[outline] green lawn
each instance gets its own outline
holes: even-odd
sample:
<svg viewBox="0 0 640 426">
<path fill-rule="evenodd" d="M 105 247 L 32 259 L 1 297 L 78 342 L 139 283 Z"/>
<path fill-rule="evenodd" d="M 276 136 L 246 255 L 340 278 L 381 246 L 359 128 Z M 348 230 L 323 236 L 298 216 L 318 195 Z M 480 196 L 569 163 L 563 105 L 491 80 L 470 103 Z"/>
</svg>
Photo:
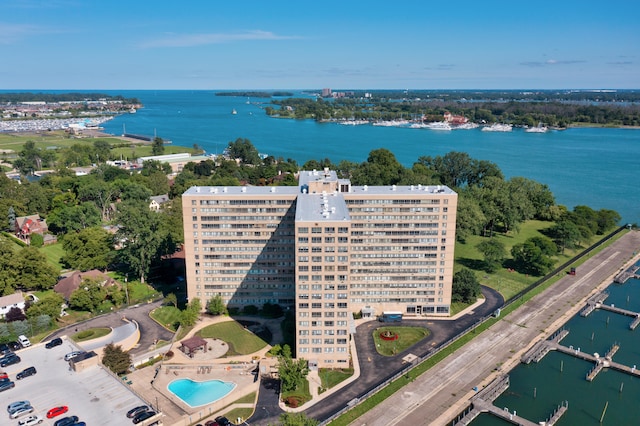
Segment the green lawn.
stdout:
<svg viewBox="0 0 640 426">
<path fill-rule="evenodd" d="M 227 321 L 221 323 L 210 325 L 197 332 L 197 334 L 204 338 L 216 338 L 225 341 L 229 346 L 229 351 L 225 356 L 244 355 L 254 353 L 268 345 L 266 342 L 247 330 L 235 321 Z"/>
<path fill-rule="evenodd" d="M 163 326 L 175 332 L 177 330 L 179 323 L 181 314 L 179 309 L 178 309 L 173 306 L 161 306 L 150 313 L 151 318 Z"/>
<path fill-rule="evenodd" d="M 300 406 L 307 402 L 307 401 L 311 400 L 311 395 L 309 389 L 309 381 L 305 378 L 295 391 L 285 392 L 281 392 L 281 399 L 286 402 L 290 398 L 296 399 L 298 403 L 296 406 Z"/>
<path fill-rule="evenodd" d="M 60 270 L 64 268 L 60 261 L 61 257 L 65 254 L 62 244 L 60 242 L 44 246 L 39 249 L 46 257 L 48 262 L 50 263 Z"/>
<path fill-rule="evenodd" d="M 93 329 L 84 330 L 76 333 L 71 336 L 71 339 L 76 342 L 81 342 L 89 340 L 94 339 L 108 335 L 112 330 L 109 328 L 91 328 Z"/>
<path fill-rule="evenodd" d="M 376 349 L 382 356 L 392 356 L 403 351 L 412 346 L 429 335 L 429 331 L 423 328 L 417 327 L 389 326 L 379 327 L 373 331 L 373 336 Z M 386 331 L 389 331 L 398 335 L 400 337 L 396 340 L 385 340 L 380 337 L 380 334 Z"/>
<path fill-rule="evenodd" d="M 321 380 L 322 386 L 325 389 L 329 389 L 333 387 L 352 376 L 354 372 L 353 368 L 337 369 L 320 368 L 318 371 L 318 374 Z"/>
<path fill-rule="evenodd" d="M 507 300 L 540 278 L 539 276 L 532 276 L 502 268 L 493 273 L 488 273 L 483 270 L 483 256 L 475 247 L 487 238 L 479 236 L 470 236 L 464 244 L 457 242 L 455 248 L 455 273 L 463 267 L 473 270 L 482 285 L 488 286 L 500 292 Z M 536 220 L 531 220 L 522 224 L 518 232 L 511 232 L 506 235 L 498 233 L 494 234 L 494 238 L 503 243 L 507 252 L 507 262 L 511 257 L 510 252 L 513 246 L 535 236 L 545 236 L 541 231 L 550 227 L 555 223 Z M 564 254 L 559 254 L 554 257 L 556 266 L 561 265 L 592 244 L 598 241 L 603 236 L 594 236 L 589 243 L 580 248 L 571 250 L 567 249 Z"/>
</svg>

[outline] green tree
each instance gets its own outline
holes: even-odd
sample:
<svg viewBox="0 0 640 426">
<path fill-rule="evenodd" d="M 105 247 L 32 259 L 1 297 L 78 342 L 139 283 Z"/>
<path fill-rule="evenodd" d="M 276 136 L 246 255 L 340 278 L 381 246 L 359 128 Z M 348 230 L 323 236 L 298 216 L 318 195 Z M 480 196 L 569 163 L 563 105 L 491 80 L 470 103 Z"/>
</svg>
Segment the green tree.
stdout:
<svg viewBox="0 0 640 426">
<path fill-rule="evenodd" d="M 535 240 L 529 239 L 523 243 L 514 245 L 511 250 L 514 261 L 518 264 L 517 268 L 521 271 L 525 273 L 537 276 L 544 275 L 553 267 L 554 263 L 550 256 L 544 253 L 542 248 L 536 245 Z M 544 247 L 545 252 L 551 249 Z M 542 238 L 541 240 L 537 240 L 537 242 L 543 242 Z"/>
<path fill-rule="evenodd" d="M 463 268 L 454 274 L 452 288 L 452 302 L 472 303 L 475 302 L 477 298 L 481 293 L 481 286 L 474 273 L 474 272 L 467 268 Z"/>
<path fill-rule="evenodd" d="M 131 356 L 128 351 L 124 351 L 122 346 L 111 343 L 104 346 L 102 364 L 116 374 L 123 374 L 127 372 L 131 363 Z"/>
<path fill-rule="evenodd" d="M 210 299 L 207 305 L 207 313 L 214 315 L 224 315 L 228 313 L 227 308 L 220 294 L 217 294 Z"/>
<path fill-rule="evenodd" d="M 549 234 L 553 237 L 556 243 L 560 248 L 562 253 L 564 253 L 565 248 L 571 248 L 578 244 L 582 237 L 579 227 L 571 221 L 566 219 L 562 219 L 549 229 Z"/>
<path fill-rule="evenodd" d="M 168 304 L 170 304 L 177 308 L 177 296 L 173 293 L 168 293 L 164 298 L 164 304 L 170 305 Z"/>
<path fill-rule="evenodd" d="M 238 138 L 233 142 L 229 142 L 227 149 L 228 156 L 232 159 L 240 159 L 244 164 L 248 164 L 257 165 L 261 163 L 258 150 L 255 147 L 248 139 Z"/>
<path fill-rule="evenodd" d="M 164 140 L 163 139 L 159 137 L 155 137 L 153 140 L 152 145 L 152 153 L 154 156 L 159 155 L 163 155 L 165 150 L 164 144 Z"/>
<path fill-rule="evenodd" d="M 201 303 L 199 298 L 193 298 L 188 304 L 182 312 L 181 310 L 180 321 L 181 325 L 185 327 L 190 327 L 194 325 L 198 319 L 201 311 Z"/>
<path fill-rule="evenodd" d="M 480 235 L 487 220 L 477 200 L 466 191 L 458 192 L 456 239 L 461 242 L 465 242 L 471 235 Z"/>
<path fill-rule="evenodd" d="M 8 226 L 9 232 L 14 233 L 16 229 L 16 216 L 14 208 L 11 205 L 8 210 L 7 221 L 8 219 Z"/>
<path fill-rule="evenodd" d="M 281 388 L 282 392 L 286 392 L 295 391 L 300 386 L 301 386 L 307 375 L 309 373 L 307 360 L 303 359 L 294 360 L 290 355 L 290 349 L 288 355 L 283 349 L 283 353 L 278 358 L 279 363 L 278 370 L 281 383 Z"/>
<path fill-rule="evenodd" d="M 485 268 L 487 272 L 494 272 L 500 268 L 507 253 L 503 243 L 493 238 L 483 241 L 475 247 L 483 254 L 484 258 Z"/>
<path fill-rule="evenodd" d="M 96 311 L 98 306 L 107 298 L 107 292 L 98 279 L 84 278 L 77 289 L 71 293 L 69 301 L 70 306 L 75 309 L 92 312 Z"/>
<path fill-rule="evenodd" d="M 50 289 L 56 284 L 58 275 L 57 269 L 48 262 L 44 254 L 34 247 L 25 247 L 18 252 L 17 259 L 13 266 L 13 273 L 15 277 L 16 288 L 20 288 L 28 290 L 46 290 Z"/>
<path fill-rule="evenodd" d="M 29 242 L 31 246 L 38 248 L 42 247 L 44 244 L 44 239 L 43 235 L 39 234 L 35 233 L 37 234 L 32 234 L 29 239 Z"/>
<path fill-rule="evenodd" d="M 113 261 L 115 256 L 112 235 L 100 227 L 86 228 L 76 233 L 71 233 L 64 236 L 62 243 L 65 253 L 60 260 L 73 269 L 84 271 L 95 269 L 105 270 Z"/>
<path fill-rule="evenodd" d="M 399 163 L 393 153 L 387 149 L 383 148 L 371 151 L 366 161 L 360 164 L 352 173 L 352 179 L 354 184 L 359 185 L 389 185 L 398 184 L 401 180 L 405 171 L 404 167 Z"/>
<path fill-rule="evenodd" d="M 61 312 L 64 301 L 63 297 L 57 293 L 52 292 L 43 296 L 36 302 L 27 307 L 26 314 L 28 318 L 36 318 L 43 315 L 56 319 L 60 317 Z"/>
<path fill-rule="evenodd" d="M 119 208 L 117 217 L 117 221 L 119 228 L 116 234 L 117 239 L 122 243 L 122 249 L 118 251 L 119 258 L 135 272 L 143 284 L 151 266 L 152 262 L 160 257 L 159 251 L 164 237 L 160 231 L 160 219 L 158 215 L 150 211 L 147 205 L 143 203 L 122 203 Z"/>
</svg>

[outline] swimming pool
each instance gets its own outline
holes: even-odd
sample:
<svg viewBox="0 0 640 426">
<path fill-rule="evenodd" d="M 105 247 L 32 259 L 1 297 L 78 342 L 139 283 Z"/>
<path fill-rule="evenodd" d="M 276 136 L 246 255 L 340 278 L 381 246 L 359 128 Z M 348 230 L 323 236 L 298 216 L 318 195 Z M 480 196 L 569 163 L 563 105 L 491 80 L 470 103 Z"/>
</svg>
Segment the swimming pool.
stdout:
<svg viewBox="0 0 640 426">
<path fill-rule="evenodd" d="M 232 382 L 226 382 L 219 380 L 212 380 L 201 382 L 197 382 L 190 379 L 178 379 L 171 382 L 168 386 L 168 390 L 187 404 L 192 407 L 196 407 L 209 404 L 222 398 L 231 392 L 235 388 L 236 384 Z"/>
</svg>

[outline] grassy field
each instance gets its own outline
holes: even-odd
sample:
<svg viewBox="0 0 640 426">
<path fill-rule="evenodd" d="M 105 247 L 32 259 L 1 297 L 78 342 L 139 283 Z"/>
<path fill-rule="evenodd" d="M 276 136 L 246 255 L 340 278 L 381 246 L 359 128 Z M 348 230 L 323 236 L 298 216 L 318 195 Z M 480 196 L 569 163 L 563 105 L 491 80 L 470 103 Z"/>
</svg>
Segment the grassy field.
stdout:
<svg viewBox="0 0 640 426">
<path fill-rule="evenodd" d="M 61 257 L 65 254 L 62 244 L 58 242 L 58 243 L 48 245 L 44 246 L 39 249 L 46 257 L 48 262 L 53 265 L 59 270 L 63 269 L 63 265 L 60 261 Z"/>
<path fill-rule="evenodd" d="M 225 341 L 229 346 L 229 350 L 225 356 L 244 355 L 254 353 L 267 346 L 267 342 L 247 330 L 235 321 L 227 321 L 221 323 L 210 325 L 197 332 L 197 334 L 204 338 L 216 338 Z"/>
<path fill-rule="evenodd" d="M 353 368 L 343 369 L 333 369 L 321 368 L 318 370 L 318 374 L 321 380 L 322 386 L 325 389 L 329 389 L 333 387 L 352 376 L 354 372 Z"/>
<path fill-rule="evenodd" d="M 152 155 L 151 150 L 152 148 L 150 142 L 125 140 L 115 137 L 93 137 L 71 138 L 63 131 L 54 131 L 38 133 L 26 134 L 0 133 L 0 152 L 9 151 L 0 155 L 0 159 L 5 159 L 10 160 L 14 158 L 16 153 L 22 150 L 24 144 L 28 141 L 34 141 L 36 148 L 45 149 L 67 148 L 77 144 L 85 145 L 92 145 L 97 141 L 101 140 L 106 141 L 113 147 L 111 151 L 111 157 L 114 159 L 122 157 L 130 159 L 139 157 Z M 180 146 L 165 145 L 165 154 L 170 154 L 182 152 L 188 152 L 195 154 L 201 152 L 192 148 L 188 148 Z"/>
<path fill-rule="evenodd" d="M 180 319 L 180 310 L 172 306 L 161 306 L 150 313 L 151 318 L 155 320 L 158 323 L 171 330 L 175 332 L 178 327 Z"/>
<path fill-rule="evenodd" d="M 376 349 L 382 356 L 392 356 L 403 351 L 412 346 L 429 335 L 429 330 L 418 327 L 386 326 L 384 327 L 379 327 L 373 331 L 373 336 Z M 380 334 L 387 331 L 397 334 L 400 337 L 396 340 L 385 340 L 380 337 Z"/>
<path fill-rule="evenodd" d="M 524 274 L 505 268 L 501 268 L 493 273 L 488 273 L 483 270 L 483 256 L 475 247 L 487 238 L 479 236 L 471 236 L 464 244 L 457 242 L 455 249 L 455 264 L 454 268 L 457 273 L 462 267 L 466 267 L 475 271 L 480 283 L 499 291 L 506 300 L 516 294 L 541 277 Z M 513 246 L 535 236 L 545 236 L 541 231 L 552 226 L 554 223 L 535 220 L 531 220 L 522 224 L 519 232 L 511 232 L 507 235 L 495 233 L 494 238 L 503 243 L 507 252 L 506 265 L 511 258 L 510 252 Z M 585 247 L 580 247 L 572 250 L 568 249 L 564 253 L 554 256 L 556 266 L 564 263 L 589 246 L 599 240 L 603 236 L 594 236 Z"/>
</svg>

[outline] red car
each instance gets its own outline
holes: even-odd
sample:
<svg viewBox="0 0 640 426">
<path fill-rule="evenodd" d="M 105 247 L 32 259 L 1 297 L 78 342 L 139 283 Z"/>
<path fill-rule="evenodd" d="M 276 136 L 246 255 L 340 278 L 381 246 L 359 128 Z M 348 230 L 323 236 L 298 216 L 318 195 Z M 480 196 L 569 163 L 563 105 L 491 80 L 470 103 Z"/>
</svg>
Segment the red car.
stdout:
<svg viewBox="0 0 640 426">
<path fill-rule="evenodd" d="M 46 417 L 50 419 L 65 413 L 69 410 L 67 406 L 59 406 L 51 409 L 47 412 Z"/>
</svg>

